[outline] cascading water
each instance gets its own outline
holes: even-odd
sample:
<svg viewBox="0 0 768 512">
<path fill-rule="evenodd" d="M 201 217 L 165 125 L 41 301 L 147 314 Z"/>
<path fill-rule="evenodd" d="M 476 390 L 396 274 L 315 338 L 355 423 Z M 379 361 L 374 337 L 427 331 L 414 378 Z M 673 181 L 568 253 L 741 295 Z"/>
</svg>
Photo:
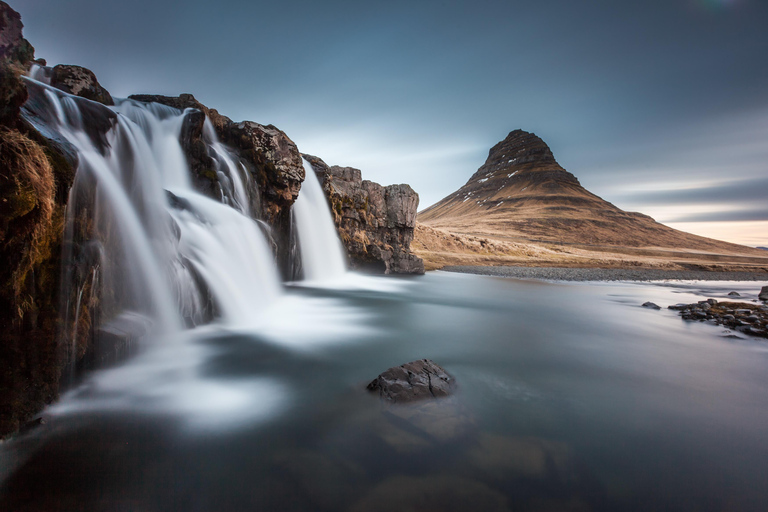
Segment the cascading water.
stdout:
<svg viewBox="0 0 768 512">
<path fill-rule="evenodd" d="M 312 166 L 307 160 L 303 159 L 303 163 L 306 176 L 300 194 L 293 207 L 294 219 L 300 242 L 302 267 L 305 281 L 328 281 L 336 279 L 344 275 L 346 271 L 345 255 L 330 213 L 327 201 Z"/>
<path fill-rule="evenodd" d="M 83 298 L 97 289 L 99 308 L 104 321 L 129 311 L 142 314 L 158 333 L 170 333 L 213 320 L 235 327 L 252 325 L 257 315 L 280 295 L 280 284 L 271 251 L 257 222 L 250 217 L 255 189 L 240 161 L 218 142 L 210 125 L 204 133 L 222 185 L 222 204 L 192 189 L 189 169 L 179 139 L 186 113 L 163 105 L 124 100 L 111 109 L 66 94 L 51 87 L 30 81 L 30 86 L 42 98 L 35 113 L 41 123 L 76 148 L 79 164 L 67 208 L 65 268 L 70 269 L 63 287 L 77 290 L 67 304 L 68 324 L 77 324 L 85 303 Z M 99 137 L 92 132 L 93 117 L 110 127 Z M 78 327 L 66 336 L 76 352 Z"/>
</svg>

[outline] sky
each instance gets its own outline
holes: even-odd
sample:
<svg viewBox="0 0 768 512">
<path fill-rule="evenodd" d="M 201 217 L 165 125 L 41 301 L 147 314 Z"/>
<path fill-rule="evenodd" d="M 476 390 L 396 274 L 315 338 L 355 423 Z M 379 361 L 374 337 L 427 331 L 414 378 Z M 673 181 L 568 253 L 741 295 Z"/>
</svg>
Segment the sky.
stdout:
<svg viewBox="0 0 768 512">
<path fill-rule="evenodd" d="M 330 164 L 361 168 L 364 178 L 384 184 L 409 183 L 419 194 L 421 210 L 462 186 L 484 161 L 490 148 L 516 128 L 537 133 L 551 147 L 559 163 L 575 175 L 587 189 L 626 210 L 643 212 L 670 226 L 703 235 L 754 246 L 768 245 L 768 0 L 559 0 L 515 1 L 390 0 L 386 2 L 327 0 L 236 1 L 160 0 L 10 0 L 10 5 L 22 14 L 25 36 L 49 64 L 78 64 L 91 69 L 114 97 L 138 93 L 177 95 L 184 92 L 237 121 L 245 119 L 282 128 L 304 153 L 316 154 Z"/>
</svg>

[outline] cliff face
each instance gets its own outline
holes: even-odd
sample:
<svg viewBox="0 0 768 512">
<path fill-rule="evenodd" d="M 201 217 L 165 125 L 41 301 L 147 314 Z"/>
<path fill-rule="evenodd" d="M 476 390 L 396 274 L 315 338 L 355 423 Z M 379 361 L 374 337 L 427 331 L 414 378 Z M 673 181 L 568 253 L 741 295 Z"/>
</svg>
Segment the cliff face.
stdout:
<svg viewBox="0 0 768 512">
<path fill-rule="evenodd" d="M 0 169 L 0 324 L 0 437 L 15 430 L 45 404 L 56 398 L 61 367 L 61 360 L 57 343 L 60 260 L 64 210 L 68 190 L 74 176 L 74 163 L 21 117 L 21 107 L 29 97 L 20 75 L 32 62 L 34 49 L 22 36 L 22 25 L 19 15 L 4 2 L 0 2 Z"/>
<path fill-rule="evenodd" d="M 335 224 L 349 256 L 351 268 L 377 273 L 424 274 L 424 265 L 422 260 L 410 252 L 410 244 L 413 240 L 416 215 L 418 206 L 418 194 L 407 184 L 385 186 L 362 179 L 361 171 L 350 167 L 329 166 L 319 158 L 311 155 L 303 155 L 312 166 L 318 177 L 330 204 Z"/>
</svg>

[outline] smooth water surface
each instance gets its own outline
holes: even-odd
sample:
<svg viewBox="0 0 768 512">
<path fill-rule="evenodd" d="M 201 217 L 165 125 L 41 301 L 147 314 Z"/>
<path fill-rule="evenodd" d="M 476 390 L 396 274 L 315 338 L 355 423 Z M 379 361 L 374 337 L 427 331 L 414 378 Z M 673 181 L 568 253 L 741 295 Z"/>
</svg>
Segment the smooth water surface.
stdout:
<svg viewBox="0 0 768 512">
<path fill-rule="evenodd" d="M 647 299 L 665 306 L 712 297 L 722 299 L 733 289 L 752 299 L 758 288 L 754 283 L 550 283 L 439 273 L 413 279 L 349 279 L 346 288 L 293 287 L 264 314 L 260 323 L 239 331 L 211 324 L 154 344 L 120 367 L 99 372 L 48 410 L 46 424 L 1 446 L 0 510 L 207 511 L 276 510 L 334 511 L 339 510 L 631 510 L 768 511 L 768 344 L 755 338 L 728 338 L 722 327 L 682 321 L 673 311 L 641 308 Z M 413 409 L 387 409 L 364 386 L 386 368 L 420 358 L 431 358 L 454 376 L 460 388 L 455 398 Z"/>
</svg>

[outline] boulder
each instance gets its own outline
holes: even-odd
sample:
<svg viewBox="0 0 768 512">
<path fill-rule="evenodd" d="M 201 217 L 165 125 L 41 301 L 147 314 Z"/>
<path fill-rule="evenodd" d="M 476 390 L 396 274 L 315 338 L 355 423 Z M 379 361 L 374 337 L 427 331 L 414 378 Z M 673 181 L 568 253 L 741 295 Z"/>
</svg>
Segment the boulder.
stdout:
<svg viewBox="0 0 768 512">
<path fill-rule="evenodd" d="M 399 511 L 408 512 L 431 510 L 447 512 L 475 510 L 489 512 L 501 512 L 510 510 L 505 496 L 499 492 L 478 481 L 455 476 L 435 476 L 415 477 L 411 475 L 393 476 L 380 483 L 350 509 L 353 512 Z"/>
<path fill-rule="evenodd" d="M 414 237 L 415 222 L 419 199 L 418 194 L 407 184 L 385 186 L 368 180 L 363 180 L 361 171 L 352 167 L 329 166 L 319 157 L 304 154 L 303 156 L 311 165 L 321 183 L 332 210 L 333 218 L 341 239 L 347 251 L 352 268 L 377 273 L 424 274 L 424 262 L 409 250 Z"/>
<path fill-rule="evenodd" d="M 652 302 L 646 302 L 641 306 L 643 307 L 651 309 L 660 310 L 661 308 L 660 306 Z"/>
<path fill-rule="evenodd" d="M 100 85 L 94 73 L 90 70 L 81 66 L 71 65 L 58 65 L 53 68 L 50 80 L 50 85 L 58 89 L 73 95 L 81 97 L 107 105 L 114 105 L 114 102 L 109 92 Z"/>
<path fill-rule="evenodd" d="M 449 396 L 455 389 L 455 381 L 445 370 L 430 360 L 422 359 L 391 368 L 382 373 L 367 386 L 368 391 L 377 393 L 383 401 L 394 403 L 406 403 Z"/>
<path fill-rule="evenodd" d="M 768 286 L 763 286 L 758 296 L 759 300 L 766 301 L 768 301 Z"/>
<path fill-rule="evenodd" d="M 739 297 L 741 296 L 738 292 L 734 291 L 732 291 L 728 293 L 728 296 L 735 297 Z"/>
</svg>

